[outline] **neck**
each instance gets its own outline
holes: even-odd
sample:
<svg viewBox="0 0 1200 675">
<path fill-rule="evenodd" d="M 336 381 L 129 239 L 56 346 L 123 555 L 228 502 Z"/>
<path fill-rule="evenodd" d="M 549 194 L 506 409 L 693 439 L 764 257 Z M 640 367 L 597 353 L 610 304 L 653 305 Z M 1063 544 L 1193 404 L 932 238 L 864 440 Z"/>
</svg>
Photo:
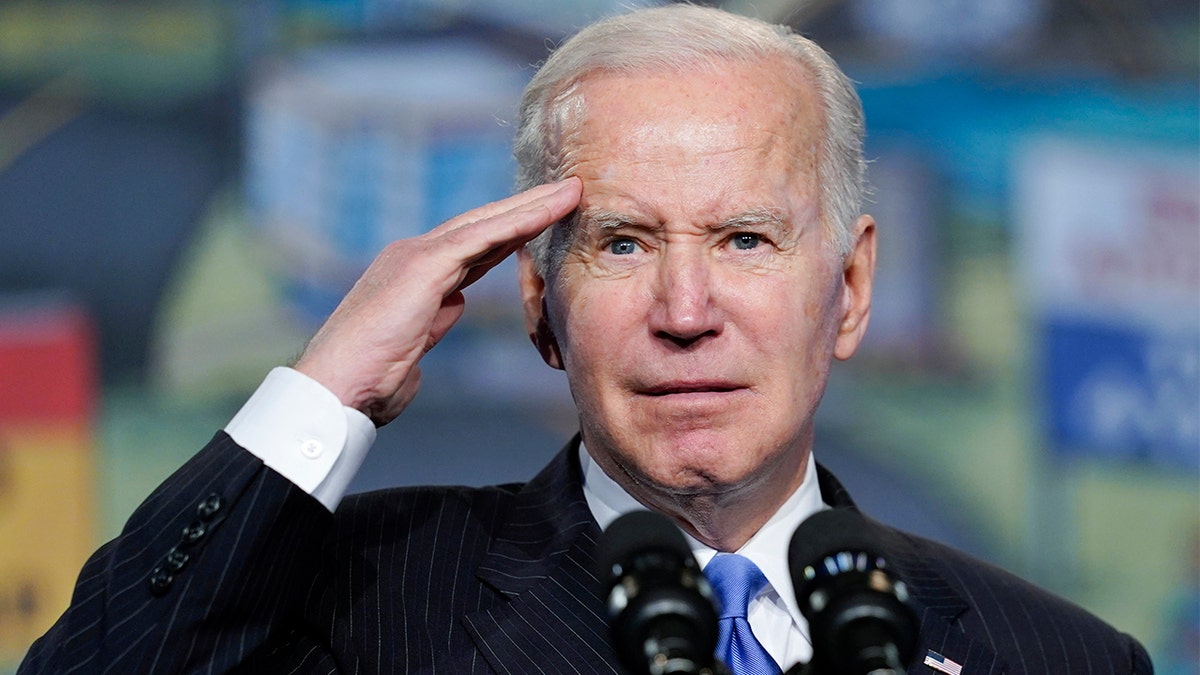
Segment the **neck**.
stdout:
<svg viewBox="0 0 1200 675">
<path fill-rule="evenodd" d="M 716 550 L 730 552 L 740 549 L 778 510 L 799 487 L 803 481 L 811 455 L 811 444 L 801 444 L 802 451 L 784 454 L 780 462 L 764 468 L 754 477 L 734 486 L 718 486 L 708 490 L 684 491 L 653 484 L 639 478 L 622 465 L 593 456 L 602 469 L 638 501 L 648 508 L 668 516 L 693 537 Z"/>
</svg>

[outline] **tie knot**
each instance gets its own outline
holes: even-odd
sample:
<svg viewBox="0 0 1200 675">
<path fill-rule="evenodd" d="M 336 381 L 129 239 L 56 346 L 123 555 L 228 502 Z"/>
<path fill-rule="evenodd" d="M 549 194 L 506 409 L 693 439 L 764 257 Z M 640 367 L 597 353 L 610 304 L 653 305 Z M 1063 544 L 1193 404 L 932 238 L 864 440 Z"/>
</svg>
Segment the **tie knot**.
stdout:
<svg viewBox="0 0 1200 675">
<path fill-rule="evenodd" d="M 759 568 L 750 560 L 740 555 L 718 553 L 703 570 L 710 582 L 721 603 L 721 618 L 746 616 L 749 602 L 765 588 L 768 582 Z"/>
</svg>

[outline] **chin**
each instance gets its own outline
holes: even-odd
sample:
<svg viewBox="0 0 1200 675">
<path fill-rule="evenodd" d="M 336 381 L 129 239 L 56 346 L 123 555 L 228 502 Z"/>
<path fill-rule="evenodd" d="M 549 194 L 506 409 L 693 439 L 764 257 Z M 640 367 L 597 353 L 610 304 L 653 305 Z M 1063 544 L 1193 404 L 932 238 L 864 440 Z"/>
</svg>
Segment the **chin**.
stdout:
<svg viewBox="0 0 1200 675">
<path fill-rule="evenodd" d="M 653 463 L 646 478 L 663 490 L 682 495 L 718 494 L 735 490 L 755 481 L 757 469 L 761 469 L 761 464 L 745 463 L 746 458 L 752 455 L 746 451 L 726 448 L 720 449 L 708 445 L 698 448 L 664 450 L 656 455 L 656 459 L 668 461 Z"/>
</svg>

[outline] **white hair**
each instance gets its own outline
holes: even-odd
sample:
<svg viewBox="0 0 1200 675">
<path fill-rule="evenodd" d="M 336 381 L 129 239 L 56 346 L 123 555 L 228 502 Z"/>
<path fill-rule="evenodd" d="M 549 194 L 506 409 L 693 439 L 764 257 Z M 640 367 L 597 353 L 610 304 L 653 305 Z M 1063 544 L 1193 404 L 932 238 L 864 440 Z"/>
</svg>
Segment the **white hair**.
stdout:
<svg viewBox="0 0 1200 675">
<path fill-rule="evenodd" d="M 605 19 L 586 27 L 553 51 L 526 87 L 520 105 L 514 152 L 518 167 L 517 184 L 519 190 L 560 179 L 568 149 L 563 147 L 563 131 L 580 102 L 575 95 L 577 85 L 589 75 L 600 73 L 630 74 L 659 71 L 684 72 L 722 64 L 760 61 L 765 58 L 783 58 L 798 63 L 813 80 L 823 115 L 823 138 L 818 159 L 821 216 L 831 245 L 841 256 L 850 252 L 853 224 L 861 213 L 866 169 L 862 154 L 864 123 L 861 102 L 851 82 L 822 48 L 785 26 L 778 26 L 713 8 L 678 4 L 635 11 Z M 557 270 L 568 243 L 564 226 L 553 226 L 528 245 L 541 275 Z"/>
</svg>

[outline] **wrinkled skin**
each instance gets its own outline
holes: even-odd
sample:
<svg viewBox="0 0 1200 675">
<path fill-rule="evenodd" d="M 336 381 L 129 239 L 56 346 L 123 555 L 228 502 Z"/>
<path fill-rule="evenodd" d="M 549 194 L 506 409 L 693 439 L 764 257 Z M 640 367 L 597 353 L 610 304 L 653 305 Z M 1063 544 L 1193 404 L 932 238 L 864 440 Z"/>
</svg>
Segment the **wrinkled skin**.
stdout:
<svg viewBox="0 0 1200 675">
<path fill-rule="evenodd" d="M 596 462 L 643 504 L 672 516 L 700 540 L 722 550 L 735 550 L 766 521 L 802 482 L 813 439 L 813 416 L 825 387 L 832 359 L 852 356 L 867 324 L 875 252 L 874 223 L 867 215 L 852 224 L 854 247 L 847 257 L 834 252 L 821 221 L 816 166 L 823 122 L 805 75 L 791 63 L 765 61 L 684 74 L 598 75 L 585 79 L 577 89 L 581 112 L 567 125 L 568 173 L 583 180 L 580 213 L 562 267 L 541 278 L 526 255 L 522 259 L 522 284 L 528 328 L 546 362 L 565 370 L 578 408 L 584 442 Z"/>
</svg>

